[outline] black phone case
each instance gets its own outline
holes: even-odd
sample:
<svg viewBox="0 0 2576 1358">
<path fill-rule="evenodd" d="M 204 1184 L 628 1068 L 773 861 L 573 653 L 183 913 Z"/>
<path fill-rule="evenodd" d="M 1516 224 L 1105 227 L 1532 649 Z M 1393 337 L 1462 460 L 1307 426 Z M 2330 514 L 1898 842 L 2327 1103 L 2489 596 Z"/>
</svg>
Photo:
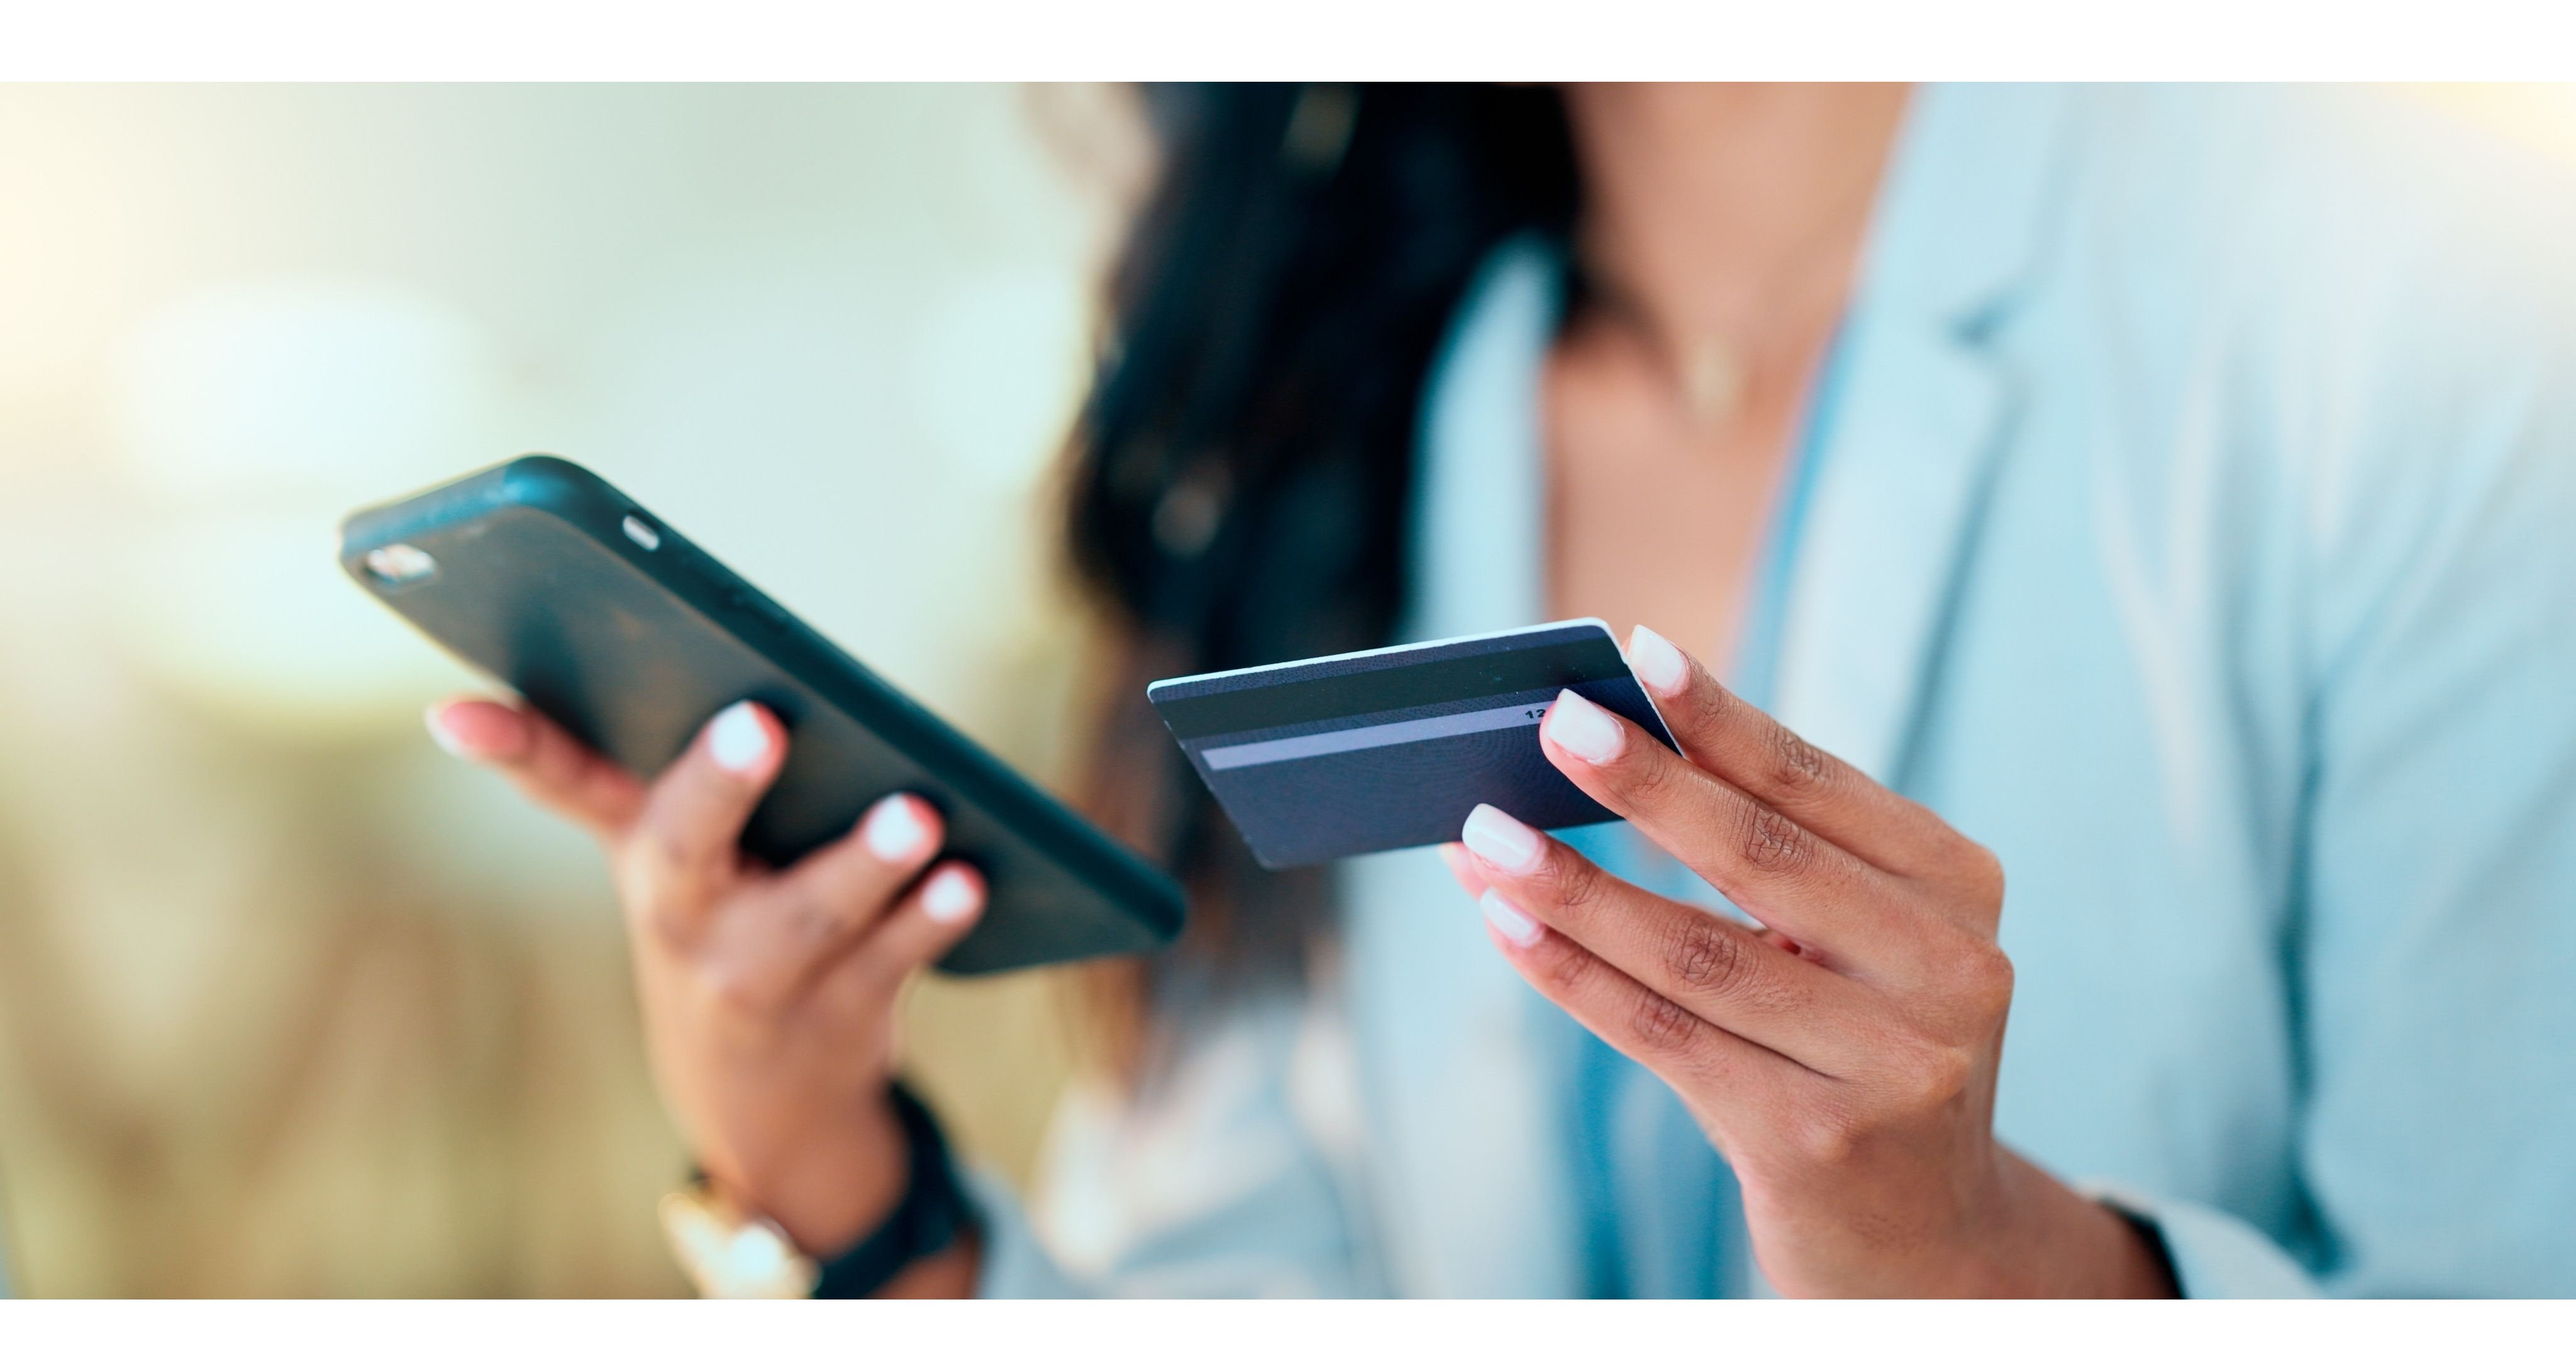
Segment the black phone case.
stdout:
<svg viewBox="0 0 2576 1358">
<path fill-rule="evenodd" d="M 745 851 L 782 865 L 847 832 L 872 802 L 899 789 L 925 796 L 948 820 L 948 855 L 974 863 L 989 880 L 987 915 L 937 966 L 953 974 L 979 973 L 1157 947 L 1176 936 L 1185 913 L 1178 885 L 871 672 L 595 474 L 563 459 L 529 455 L 344 520 L 340 563 L 353 579 L 451 652 L 514 689 L 534 707 L 643 778 L 672 763 L 716 711 L 746 697 L 770 707 L 791 731 L 789 759 L 745 830 Z M 387 580 L 368 567 L 369 553 L 401 543 L 428 554 L 435 568 L 417 579 Z"/>
</svg>

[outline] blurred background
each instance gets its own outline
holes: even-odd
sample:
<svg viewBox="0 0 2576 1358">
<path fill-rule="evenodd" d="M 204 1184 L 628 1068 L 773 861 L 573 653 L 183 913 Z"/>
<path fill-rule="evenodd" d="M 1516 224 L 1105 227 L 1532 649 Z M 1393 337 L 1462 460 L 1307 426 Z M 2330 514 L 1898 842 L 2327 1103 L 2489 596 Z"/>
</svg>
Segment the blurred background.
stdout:
<svg viewBox="0 0 2576 1358">
<path fill-rule="evenodd" d="M 979 87 L 0 87 L 0 624 L 0 1185 L 18 1289 L 37 1294 L 649 1294 L 681 1291 L 652 1212 L 686 1164 L 644 1074 L 615 907 L 591 845 L 430 746 L 419 710 L 473 679 L 335 573 L 339 515 L 527 449 L 559 451 L 601 471 L 886 675 L 1041 779 L 1060 779 L 1081 635 L 1054 583 L 1048 469 L 1086 372 L 1093 279 L 1138 148 L 1121 90 Z M 970 1153 L 1021 1174 L 1065 1063 L 1048 980 L 925 985 L 910 1003 L 912 1059 Z"/>
<path fill-rule="evenodd" d="M 0 1220 L 18 1289 L 51 1295 L 644 1295 L 682 1292 L 652 1215 L 685 1159 L 647 1084 L 615 908 L 590 845 L 430 746 L 419 711 L 472 679 L 337 575 L 332 530 L 342 512 L 529 449 L 594 466 L 879 670 L 1043 781 L 1062 784 L 1081 698 L 1083 624 L 1056 574 L 1048 471 L 1083 381 L 1098 271 L 1145 165 L 1125 93 L 1101 87 L 0 87 L 0 865 Z M 1043 975 L 921 985 L 908 1001 L 909 1062 L 970 1156 L 1024 1176 L 1068 1061 L 1060 981 Z M 2576 89 L 2485 85 L 2408 91 L 2576 158 Z"/>
</svg>

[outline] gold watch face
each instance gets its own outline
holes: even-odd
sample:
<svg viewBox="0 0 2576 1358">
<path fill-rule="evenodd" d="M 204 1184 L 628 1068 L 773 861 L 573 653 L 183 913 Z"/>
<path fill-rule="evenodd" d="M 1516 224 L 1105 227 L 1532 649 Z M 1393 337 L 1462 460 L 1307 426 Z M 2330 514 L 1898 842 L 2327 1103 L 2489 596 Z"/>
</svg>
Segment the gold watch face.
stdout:
<svg viewBox="0 0 2576 1358">
<path fill-rule="evenodd" d="M 706 1186 L 668 1193 L 660 1203 L 660 1216 L 676 1258 L 704 1297 L 735 1299 L 785 1299 L 810 1297 L 820 1270 L 815 1262 L 800 1252 L 775 1224 L 758 1216 L 738 1213 L 716 1198 Z"/>
</svg>

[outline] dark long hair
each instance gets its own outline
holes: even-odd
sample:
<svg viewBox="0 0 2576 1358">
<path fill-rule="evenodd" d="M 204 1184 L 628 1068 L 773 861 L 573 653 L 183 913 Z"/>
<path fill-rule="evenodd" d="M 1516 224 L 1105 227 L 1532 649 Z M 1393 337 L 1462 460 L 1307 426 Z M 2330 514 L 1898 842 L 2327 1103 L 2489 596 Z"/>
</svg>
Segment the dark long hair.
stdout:
<svg viewBox="0 0 2576 1358">
<path fill-rule="evenodd" d="M 1074 434 L 1067 520 L 1074 567 L 1110 613 L 1118 657 L 1087 785 L 1094 813 L 1180 874 L 1192 889 L 1193 919 L 1180 949 L 1145 978 L 1149 985 L 1183 975 L 1230 985 L 1296 976 L 1330 916 L 1318 874 L 1260 870 L 1146 708 L 1141 689 L 1148 679 L 1384 644 L 1397 620 L 1406 558 L 1405 522 L 1420 404 L 1434 353 L 1479 265 L 1503 240 L 1532 231 L 1563 236 L 1577 208 L 1575 169 L 1562 103 L 1554 89 L 1480 86 L 1239 86 L 1149 87 L 1140 96 L 1160 153 L 1159 172 L 1110 277 L 1109 322 L 1095 384 Z"/>
</svg>

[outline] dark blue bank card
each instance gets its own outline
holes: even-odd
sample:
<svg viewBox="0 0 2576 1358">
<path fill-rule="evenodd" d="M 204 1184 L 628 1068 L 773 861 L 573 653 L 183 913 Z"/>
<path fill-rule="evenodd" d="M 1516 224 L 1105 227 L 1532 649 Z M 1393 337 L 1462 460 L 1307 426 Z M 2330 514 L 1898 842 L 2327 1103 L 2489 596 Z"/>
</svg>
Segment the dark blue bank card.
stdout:
<svg viewBox="0 0 2576 1358">
<path fill-rule="evenodd" d="M 1540 749 L 1537 725 L 1559 690 L 1569 689 L 1637 723 L 1670 747 L 1674 743 L 1605 624 L 1586 620 L 1165 680 L 1150 685 L 1148 698 L 1262 864 L 1276 869 L 1453 840 L 1474 805 L 1488 802 L 1537 827 L 1550 830 L 1617 818 L 1553 768 Z"/>
</svg>

